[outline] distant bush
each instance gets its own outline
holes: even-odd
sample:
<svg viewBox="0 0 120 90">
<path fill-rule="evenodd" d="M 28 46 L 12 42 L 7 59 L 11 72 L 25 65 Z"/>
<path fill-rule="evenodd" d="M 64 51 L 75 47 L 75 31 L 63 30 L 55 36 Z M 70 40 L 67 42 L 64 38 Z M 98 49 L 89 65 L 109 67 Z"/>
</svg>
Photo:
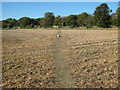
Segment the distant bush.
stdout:
<svg viewBox="0 0 120 90">
<path fill-rule="evenodd" d="M 92 26 L 86 26 L 87 29 L 92 28 Z"/>
<path fill-rule="evenodd" d="M 25 28 L 31 29 L 35 26 L 32 24 L 29 25 Z"/>
</svg>

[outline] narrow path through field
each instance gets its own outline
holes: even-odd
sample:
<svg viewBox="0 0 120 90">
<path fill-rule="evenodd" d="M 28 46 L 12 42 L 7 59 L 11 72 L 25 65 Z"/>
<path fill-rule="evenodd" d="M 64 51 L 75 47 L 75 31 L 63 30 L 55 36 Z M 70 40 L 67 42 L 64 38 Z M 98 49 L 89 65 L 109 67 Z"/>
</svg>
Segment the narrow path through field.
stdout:
<svg viewBox="0 0 120 90">
<path fill-rule="evenodd" d="M 70 88 L 74 87 L 74 82 L 70 75 L 70 72 L 67 64 L 64 59 L 65 55 L 66 57 L 66 52 L 64 52 L 63 48 L 63 44 L 62 46 L 63 42 L 61 42 L 62 36 L 60 37 L 56 37 L 55 46 L 55 53 L 54 57 L 56 66 L 57 66 L 56 71 L 56 83 L 55 88 Z M 62 35 L 61 31 L 59 31 L 58 34 L 61 35 Z"/>
</svg>

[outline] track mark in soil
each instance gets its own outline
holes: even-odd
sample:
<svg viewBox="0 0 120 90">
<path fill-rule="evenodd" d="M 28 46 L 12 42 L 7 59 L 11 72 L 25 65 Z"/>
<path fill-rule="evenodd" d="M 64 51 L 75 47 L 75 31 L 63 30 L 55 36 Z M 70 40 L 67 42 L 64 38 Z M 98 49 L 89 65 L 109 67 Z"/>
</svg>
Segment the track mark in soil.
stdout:
<svg viewBox="0 0 120 90">
<path fill-rule="evenodd" d="M 58 88 L 73 88 L 74 86 L 74 82 L 71 76 L 70 75 L 69 67 L 68 66 L 64 59 L 65 55 L 66 57 L 66 52 L 64 52 L 62 45 L 62 44 L 61 40 L 62 36 L 60 37 L 56 37 L 55 46 L 55 53 L 54 57 L 56 66 L 57 67 L 56 70 L 56 83 L 55 87 Z M 61 33 L 59 30 L 58 35 L 61 35 Z"/>
</svg>

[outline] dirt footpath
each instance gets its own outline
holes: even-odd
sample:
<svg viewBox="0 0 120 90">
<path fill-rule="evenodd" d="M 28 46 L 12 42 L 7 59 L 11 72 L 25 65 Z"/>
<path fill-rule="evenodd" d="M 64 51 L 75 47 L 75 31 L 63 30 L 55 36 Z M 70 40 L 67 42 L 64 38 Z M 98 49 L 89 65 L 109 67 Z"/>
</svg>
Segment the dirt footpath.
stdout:
<svg viewBox="0 0 120 90">
<path fill-rule="evenodd" d="M 3 33 L 3 58 L 2 71 L 3 77 L 2 86 L 5 88 L 54 88 L 75 88 L 73 87 L 80 88 L 114 88 L 118 86 L 118 31 L 116 30 L 61 30 L 9 30 L 4 30 Z M 61 37 L 56 37 L 57 33 L 61 35 Z"/>
</svg>

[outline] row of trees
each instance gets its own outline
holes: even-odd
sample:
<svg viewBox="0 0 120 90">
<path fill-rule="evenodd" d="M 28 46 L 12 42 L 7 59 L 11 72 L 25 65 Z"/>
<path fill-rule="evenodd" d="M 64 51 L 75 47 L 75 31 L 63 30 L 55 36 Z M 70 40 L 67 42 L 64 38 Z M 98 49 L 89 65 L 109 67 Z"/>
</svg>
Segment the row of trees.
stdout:
<svg viewBox="0 0 120 90">
<path fill-rule="evenodd" d="M 114 13 L 110 15 L 110 14 L 112 11 L 112 9 L 111 11 L 106 3 L 101 4 L 100 6 L 96 7 L 95 11 L 94 11 L 93 15 L 87 14 L 89 13 L 84 12 L 78 15 L 70 15 L 65 17 L 57 16 L 55 17 L 53 13 L 51 12 L 49 12 L 45 13 L 44 18 L 30 19 L 32 18 L 27 17 L 23 17 L 18 20 L 10 18 L 6 19 L 7 20 L 2 20 L 2 28 L 35 28 L 46 27 L 44 28 L 53 27 L 59 27 L 59 28 L 67 26 L 68 27 L 74 28 L 81 27 L 86 26 L 84 27 L 90 28 L 94 26 L 105 28 L 108 28 L 114 26 L 119 26 L 120 24 L 120 20 L 119 22 L 120 18 L 119 19 L 120 15 L 120 9 L 119 7 L 116 11 L 116 13 Z"/>
</svg>

